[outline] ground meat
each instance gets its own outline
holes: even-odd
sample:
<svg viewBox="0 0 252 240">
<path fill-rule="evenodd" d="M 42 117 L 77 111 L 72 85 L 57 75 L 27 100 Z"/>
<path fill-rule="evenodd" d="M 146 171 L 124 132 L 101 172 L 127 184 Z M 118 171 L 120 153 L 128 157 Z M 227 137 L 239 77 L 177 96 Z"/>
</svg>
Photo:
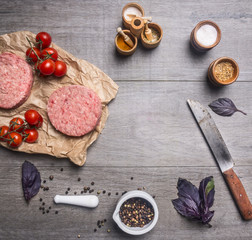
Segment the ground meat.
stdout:
<svg viewBox="0 0 252 240">
<path fill-rule="evenodd" d="M 97 94 L 90 89 L 83 86 L 75 85 L 71 85 L 60 88 L 53 92 L 48 101 L 48 107 L 47 105 L 49 119 L 54 127 L 59 131 L 67 135 L 72 136 L 81 136 L 93 130 L 97 125 L 100 119 L 102 111 L 101 101 Z"/>
<path fill-rule="evenodd" d="M 6 52 L 7 53 L 0 54 L 0 108 L 9 109 L 16 108 L 23 104 L 28 98 L 31 92 L 33 81 L 33 76 L 31 66 L 22 58 L 14 54 Z"/>
</svg>

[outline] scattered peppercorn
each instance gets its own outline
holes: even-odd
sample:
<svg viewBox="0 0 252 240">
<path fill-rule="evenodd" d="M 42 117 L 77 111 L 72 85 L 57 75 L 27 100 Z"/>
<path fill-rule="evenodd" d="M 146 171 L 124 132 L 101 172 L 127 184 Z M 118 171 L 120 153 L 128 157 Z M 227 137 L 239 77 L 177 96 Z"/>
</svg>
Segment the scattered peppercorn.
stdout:
<svg viewBox="0 0 252 240">
<path fill-rule="evenodd" d="M 86 190 L 87 190 L 87 187 L 85 185 L 83 189 Z"/>
<path fill-rule="evenodd" d="M 83 192 L 85 191 L 81 191 L 81 194 L 85 193 Z"/>
<path fill-rule="evenodd" d="M 45 202 L 43 202 L 42 204 L 44 207 L 45 203 Z"/>
<path fill-rule="evenodd" d="M 94 185 L 96 183 L 92 182 L 91 181 L 91 185 Z"/>
<path fill-rule="evenodd" d="M 105 222 L 108 220 L 104 219 L 104 223 Z"/>
<path fill-rule="evenodd" d="M 55 214 L 58 214 L 58 211 L 55 211 Z"/>
<path fill-rule="evenodd" d="M 103 190 L 103 194 L 107 193 L 106 192 L 106 190 Z"/>
<path fill-rule="evenodd" d="M 100 224 L 100 220 L 97 221 L 97 226 L 101 225 Z"/>
<path fill-rule="evenodd" d="M 42 202 L 42 200 L 44 199 L 40 198 L 40 202 Z"/>
<path fill-rule="evenodd" d="M 63 171 L 63 168 L 61 168 L 60 171 Z"/>
<path fill-rule="evenodd" d="M 95 232 L 98 230 L 95 228 L 94 231 Z"/>
<path fill-rule="evenodd" d="M 49 210 L 45 211 L 48 213 L 49 213 Z"/>
<path fill-rule="evenodd" d="M 74 192 L 75 196 L 77 193 L 78 192 Z"/>
<path fill-rule="evenodd" d="M 43 183 L 46 183 L 46 180 L 44 180 Z"/>
<path fill-rule="evenodd" d="M 68 191 L 66 191 L 65 194 L 68 194 Z"/>
<path fill-rule="evenodd" d="M 131 177 L 131 180 L 133 180 L 133 177 Z"/>
<path fill-rule="evenodd" d="M 51 209 L 51 206 L 49 206 L 49 209 Z"/>
<path fill-rule="evenodd" d="M 81 178 L 79 176 L 78 181 L 81 181 Z"/>
<path fill-rule="evenodd" d="M 109 196 L 112 194 L 109 192 L 108 195 Z"/>
<path fill-rule="evenodd" d="M 39 207 L 39 210 L 42 210 L 42 207 Z"/>
<path fill-rule="evenodd" d="M 117 195 L 120 193 L 116 192 L 116 196 Z"/>
<path fill-rule="evenodd" d="M 45 214 L 45 211 L 43 211 L 43 214 Z"/>
<path fill-rule="evenodd" d="M 52 175 L 48 178 L 51 180 L 55 179 L 54 178 L 54 176 Z"/>
<path fill-rule="evenodd" d="M 87 187 L 87 190 L 90 190 L 90 187 Z"/>
<path fill-rule="evenodd" d="M 101 225 L 97 226 L 100 228 L 101 228 Z"/>
<path fill-rule="evenodd" d="M 70 188 L 68 186 L 67 190 L 70 191 Z"/>
<path fill-rule="evenodd" d="M 151 196 L 154 198 L 155 198 L 155 195 Z"/>
</svg>

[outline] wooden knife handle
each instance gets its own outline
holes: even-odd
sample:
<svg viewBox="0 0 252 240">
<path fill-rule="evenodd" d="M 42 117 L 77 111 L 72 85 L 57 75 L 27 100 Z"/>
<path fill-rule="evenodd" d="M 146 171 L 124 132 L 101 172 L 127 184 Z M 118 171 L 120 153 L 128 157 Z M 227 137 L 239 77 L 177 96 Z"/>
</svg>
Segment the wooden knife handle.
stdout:
<svg viewBox="0 0 252 240">
<path fill-rule="evenodd" d="M 239 209 L 240 213 L 244 219 L 245 220 L 251 220 L 252 218 L 252 206 L 244 188 L 239 178 L 235 173 L 233 169 L 232 168 L 228 170 L 224 172 L 223 173 L 224 177 L 227 183 L 235 201 Z"/>
</svg>

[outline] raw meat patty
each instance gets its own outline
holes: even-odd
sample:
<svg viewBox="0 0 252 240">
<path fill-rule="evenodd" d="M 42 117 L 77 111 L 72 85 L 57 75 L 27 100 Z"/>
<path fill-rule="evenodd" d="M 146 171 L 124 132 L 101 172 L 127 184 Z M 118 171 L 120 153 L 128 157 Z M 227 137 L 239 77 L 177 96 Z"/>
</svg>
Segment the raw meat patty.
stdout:
<svg viewBox="0 0 252 240">
<path fill-rule="evenodd" d="M 11 53 L 6 52 L 0 55 L 0 108 L 9 109 L 16 108 L 23 104 L 28 98 L 31 92 L 33 81 L 33 77 L 32 70 L 29 64 L 25 60 L 20 57 L 16 55 Z"/>
<path fill-rule="evenodd" d="M 59 131 L 67 135 L 72 136 L 81 136 L 91 131 L 95 128 L 99 121 L 102 113 L 101 101 L 97 94 L 90 89 L 83 86 L 75 85 L 71 85 L 60 88 L 53 92 L 49 98 L 47 107 L 48 111 L 48 115 L 51 122 L 54 127 Z"/>
</svg>

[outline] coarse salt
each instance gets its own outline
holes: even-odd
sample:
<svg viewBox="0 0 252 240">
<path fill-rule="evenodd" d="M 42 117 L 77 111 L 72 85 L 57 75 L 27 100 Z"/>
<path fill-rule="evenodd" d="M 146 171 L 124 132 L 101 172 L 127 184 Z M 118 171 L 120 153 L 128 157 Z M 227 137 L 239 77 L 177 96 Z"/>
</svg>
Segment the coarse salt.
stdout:
<svg viewBox="0 0 252 240">
<path fill-rule="evenodd" d="M 216 42 L 217 38 L 217 31 L 215 27 L 209 24 L 204 24 L 206 25 L 201 26 L 196 33 L 196 37 L 198 42 L 202 45 L 206 46 L 210 46 L 214 44 Z"/>
<path fill-rule="evenodd" d="M 136 15 L 136 17 L 142 17 L 142 12 L 136 7 L 128 7 L 124 12 L 124 18 L 128 21 L 130 21 L 134 18 L 130 16 L 127 15 Z"/>
</svg>

